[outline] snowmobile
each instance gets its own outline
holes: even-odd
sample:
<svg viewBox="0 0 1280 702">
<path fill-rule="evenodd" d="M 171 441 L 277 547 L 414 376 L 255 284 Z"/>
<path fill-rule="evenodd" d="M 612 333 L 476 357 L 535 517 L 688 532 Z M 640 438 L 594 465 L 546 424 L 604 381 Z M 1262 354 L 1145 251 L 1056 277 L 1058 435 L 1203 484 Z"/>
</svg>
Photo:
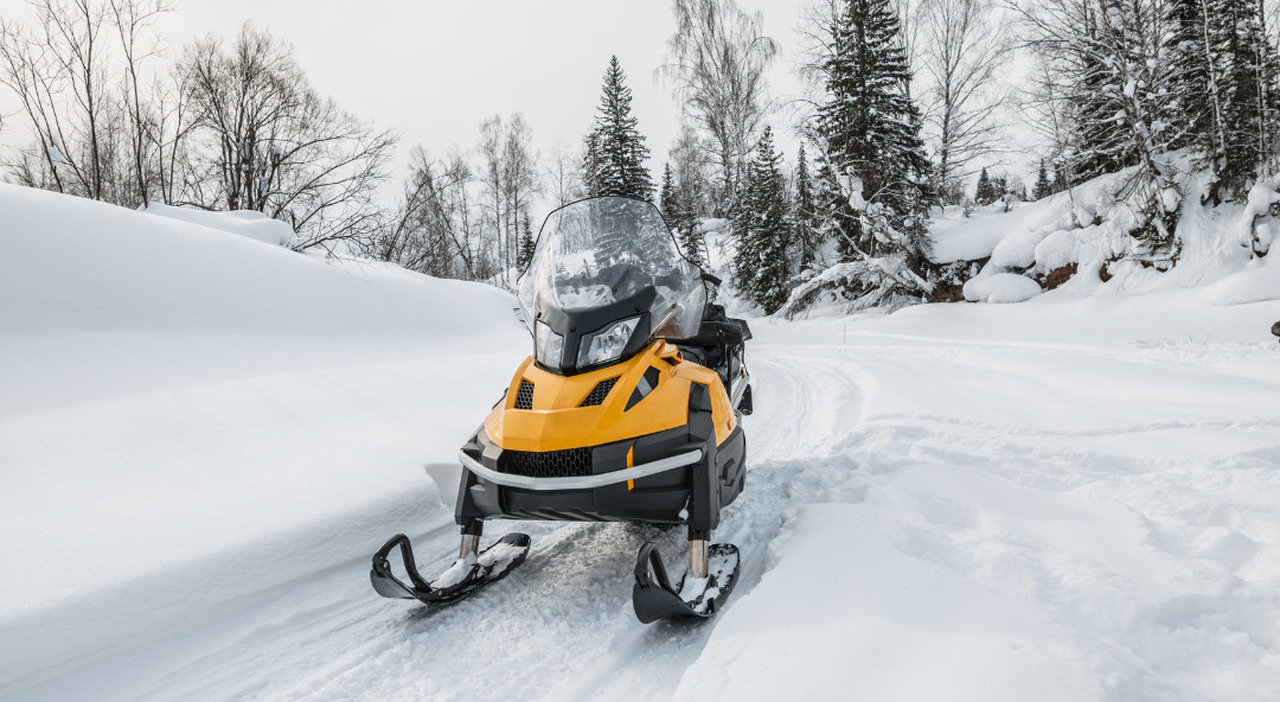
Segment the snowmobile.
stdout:
<svg viewBox="0 0 1280 702">
<path fill-rule="evenodd" d="M 597 197 L 574 202 L 551 213 L 540 230 L 531 261 L 518 283 L 519 301 L 534 340 L 534 353 L 518 367 L 503 396 L 458 454 L 462 467 L 454 513 L 462 535 L 457 561 L 432 581 L 418 573 L 408 537 L 396 535 L 374 554 L 371 580 L 378 594 L 440 606 L 452 604 L 509 574 L 526 559 L 531 539 L 525 534 L 508 534 L 484 550 L 479 548 L 485 520 L 496 519 L 634 522 L 688 527 L 688 572 L 673 586 L 657 547 L 648 541 L 638 551 L 632 600 L 637 618 L 646 623 L 666 618 L 714 616 L 738 578 L 740 556 L 736 545 L 710 542 L 722 509 L 739 497 L 745 481 L 745 439 L 740 417 L 753 411 L 750 377 L 744 364 L 744 345 L 752 335 L 745 321 L 725 317 L 723 307 L 708 303 L 710 288 L 721 282 L 682 256 L 660 212 L 651 203 L 622 197 Z M 409 582 L 395 576 L 388 556 L 398 548 Z"/>
</svg>

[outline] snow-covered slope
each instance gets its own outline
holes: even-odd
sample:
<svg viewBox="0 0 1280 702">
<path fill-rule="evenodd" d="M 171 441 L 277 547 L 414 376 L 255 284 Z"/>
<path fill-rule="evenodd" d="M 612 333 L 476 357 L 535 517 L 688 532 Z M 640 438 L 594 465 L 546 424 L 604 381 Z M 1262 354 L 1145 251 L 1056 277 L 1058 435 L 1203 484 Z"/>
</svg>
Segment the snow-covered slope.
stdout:
<svg viewBox="0 0 1280 702">
<path fill-rule="evenodd" d="M 1130 250 L 1129 232 L 1137 217 L 1117 194 L 1127 184 L 1128 173 L 1100 176 L 1069 193 L 1063 192 L 1032 203 L 1019 203 L 1006 214 L 1001 203 L 977 208 L 967 218 L 959 206 L 940 211 L 931 231 L 934 262 L 986 261 L 976 276 L 965 285 L 965 297 L 972 302 L 1022 302 L 1039 294 L 1053 272 L 1073 266 L 1070 280 L 1054 280 L 1070 296 L 1155 292 L 1201 287 L 1215 283 L 1219 286 L 1204 293 L 1216 305 L 1277 298 L 1280 287 L 1280 257 L 1253 257 L 1254 237 L 1269 243 L 1280 219 L 1269 216 L 1269 202 L 1280 197 L 1272 188 L 1258 185 L 1246 205 L 1226 203 L 1216 208 L 1201 207 L 1197 182 L 1188 183 L 1193 190 L 1182 207 L 1177 231 L 1181 246 L 1176 266 L 1166 261 L 1140 261 Z"/>
<path fill-rule="evenodd" d="M 723 613 L 709 623 L 640 625 L 630 611 L 630 574 L 639 544 L 655 539 L 674 562 L 683 534 L 621 524 L 492 524 L 485 540 L 515 528 L 534 536 L 529 561 L 507 579 L 455 608 L 433 611 L 377 597 L 368 584 L 368 554 L 396 530 L 411 534 L 426 573 L 442 566 L 457 549 L 456 529 L 421 465 L 448 461 L 499 393 L 529 342 L 503 294 L 371 266 L 333 266 L 239 237 L 29 191 L 0 187 L 0 211 L 30 224 L 0 231 L 3 248 L 27 252 L 19 265 L 5 260 L 0 312 L 0 700 L 723 700 L 832 699 L 921 700 L 1275 700 L 1280 693 L 1280 350 L 1266 330 L 1280 315 L 1267 268 L 1242 289 L 1228 279 L 1203 287 L 1126 294 L 1118 290 L 1058 290 L 1017 305 L 924 305 L 890 315 L 783 322 L 755 319 L 747 356 L 756 384 L 756 414 L 745 419 L 750 466 L 745 493 L 725 511 L 716 537 L 743 548 L 743 580 Z M 123 281 L 64 251 L 87 247 L 112 256 Z M 274 280 L 291 280 L 310 294 L 294 308 Z M 233 292 L 225 284 L 241 269 L 261 271 Z M 25 292 L 82 286 L 58 301 Z M 104 286 L 117 292 L 102 305 L 83 298 Z M 48 232 L 63 248 L 31 241 Z"/>
<path fill-rule="evenodd" d="M 426 460 L 449 460 L 457 443 L 501 392 L 508 370 L 527 350 L 528 338 L 512 314 L 513 298 L 488 286 L 436 280 L 372 262 L 331 263 L 201 225 L 14 186 L 0 186 L 0 393 L 0 571 L 0 682 L 167 622 L 180 626 L 194 611 L 310 573 L 319 547 L 329 557 L 361 554 L 416 513 L 429 493 L 419 466 Z"/>
</svg>

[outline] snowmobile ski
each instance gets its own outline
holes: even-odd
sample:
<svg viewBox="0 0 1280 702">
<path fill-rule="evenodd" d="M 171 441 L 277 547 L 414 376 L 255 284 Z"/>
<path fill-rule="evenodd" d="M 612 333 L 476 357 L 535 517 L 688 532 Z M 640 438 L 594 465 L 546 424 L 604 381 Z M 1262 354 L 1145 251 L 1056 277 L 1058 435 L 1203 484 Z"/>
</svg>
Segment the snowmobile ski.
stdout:
<svg viewBox="0 0 1280 702">
<path fill-rule="evenodd" d="M 633 590 L 633 605 L 637 618 L 644 624 L 662 619 L 691 617 L 706 618 L 713 617 L 730 594 L 738 578 L 740 560 L 738 548 L 731 544 L 712 543 L 707 549 L 707 577 L 699 577 L 687 572 L 676 587 L 672 587 L 659 552 L 653 543 L 647 541 L 639 551 L 635 571 L 636 581 Z"/>
<path fill-rule="evenodd" d="M 372 560 L 371 581 L 376 591 L 384 597 L 416 600 L 438 607 L 454 604 L 507 575 L 526 559 L 531 539 L 525 534 L 513 533 L 505 535 L 492 545 L 480 552 L 468 551 L 432 582 L 424 581 L 417 569 L 409 540 L 404 534 L 398 534 L 387 541 L 375 554 Z M 411 585 L 407 585 L 393 574 L 388 556 L 398 545 Z"/>
</svg>

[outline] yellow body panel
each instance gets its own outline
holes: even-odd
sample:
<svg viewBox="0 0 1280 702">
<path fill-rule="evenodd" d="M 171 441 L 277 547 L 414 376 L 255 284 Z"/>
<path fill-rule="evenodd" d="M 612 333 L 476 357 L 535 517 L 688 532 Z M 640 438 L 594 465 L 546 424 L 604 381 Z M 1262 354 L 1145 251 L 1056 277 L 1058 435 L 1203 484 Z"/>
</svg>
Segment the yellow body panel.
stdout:
<svg viewBox="0 0 1280 702">
<path fill-rule="evenodd" d="M 697 382 L 709 386 L 717 445 L 724 442 L 736 426 L 736 419 L 719 375 L 714 371 L 682 359 L 676 347 L 660 340 L 624 362 L 575 376 L 560 376 L 537 367 L 532 357 L 527 358 L 514 375 L 504 402 L 486 417 L 485 428 L 491 441 L 504 450 L 531 451 L 552 451 L 611 443 L 679 427 L 687 424 L 690 383 Z M 659 369 L 658 386 L 629 410 L 624 410 L 633 390 L 649 367 Z M 579 406 L 598 383 L 613 377 L 619 378 L 602 404 L 588 407 Z M 534 384 L 532 410 L 516 409 L 515 405 L 522 379 Z"/>
</svg>

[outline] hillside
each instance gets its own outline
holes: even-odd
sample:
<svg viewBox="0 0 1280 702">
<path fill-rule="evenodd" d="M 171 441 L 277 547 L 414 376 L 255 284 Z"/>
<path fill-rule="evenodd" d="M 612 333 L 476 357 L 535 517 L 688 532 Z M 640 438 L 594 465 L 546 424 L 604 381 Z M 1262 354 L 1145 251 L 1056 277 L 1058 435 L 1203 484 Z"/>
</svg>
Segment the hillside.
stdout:
<svg viewBox="0 0 1280 702">
<path fill-rule="evenodd" d="M 320 261 L 244 235 L 244 222 L 143 213 L 0 185 L 0 479 L 0 700 L 775 700 L 802 692 L 813 699 L 1254 701 L 1280 697 L 1280 348 L 1267 330 L 1280 314 L 1271 260 L 1225 264 L 1201 276 L 1136 268 L 1105 283 L 1094 275 L 1013 304 L 937 304 L 844 318 L 830 307 L 801 322 L 753 318 L 749 357 L 757 413 L 744 419 L 750 468 L 742 498 L 726 508 L 715 539 L 736 543 L 744 555 L 742 579 L 727 607 L 711 622 L 640 625 L 630 609 L 632 568 L 639 544 L 656 539 L 678 575 L 682 533 L 624 524 L 494 523 L 485 540 L 516 529 L 532 535 L 530 559 L 507 579 L 454 608 L 435 611 L 378 597 L 368 584 L 369 554 L 396 531 L 412 536 L 424 573 L 436 572 L 457 552 L 451 495 L 440 495 L 422 465 L 451 463 L 531 345 L 506 293 L 369 263 Z M 1052 201 L 1005 214 L 982 212 L 945 230 L 981 259 L 1017 237 L 1048 241 Z"/>
</svg>

